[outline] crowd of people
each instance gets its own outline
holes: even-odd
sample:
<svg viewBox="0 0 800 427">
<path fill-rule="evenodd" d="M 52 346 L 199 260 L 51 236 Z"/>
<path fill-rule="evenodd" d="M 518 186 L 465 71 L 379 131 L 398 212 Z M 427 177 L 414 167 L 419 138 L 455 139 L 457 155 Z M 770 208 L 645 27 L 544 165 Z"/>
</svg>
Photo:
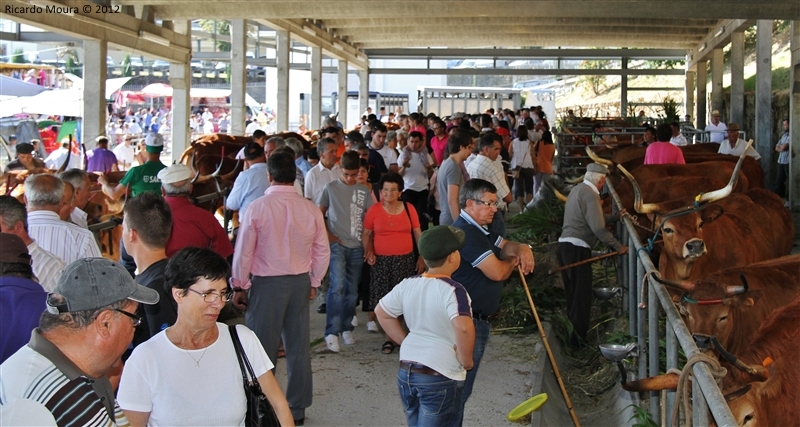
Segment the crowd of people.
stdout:
<svg viewBox="0 0 800 427">
<path fill-rule="evenodd" d="M 522 211 L 553 170 L 554 142 L 546 116 L 537 108 L 440 118 L 433 114 L 368 115 L 361 129 L 347 132 L 332 118 L 325 121 L 315 148 L 308 153 L 295 138 L 271 137 L 258 128 L 237 156 L 246 164 L 226 201 L 228 209 L 239 210 L 240 222 L 232 240 L 212 214 L 191 204 L 192 170 L 183 164 L 164 165 L 160 159 L 165 141 L 156 128 L 144 133 L 143 158 L 124 165 L 101 137 L 88 162 L 105 194 L 112 199 L 126 198 L 119 262 L 104 259 L 84 217 L 90 184 L 86 171 L 66 166 L 60 174 L 32 173 L 25 182 L 26 206 L 10 196 L 0 196 L 0 302 L 12 321 L 3 323 L 0 344 L 0 403 L 25 416 L 64 424 L 197 425 L 243 425 L 246 408 L 237 353 L 240 347 L 282 425 L 302 425 L 314 397 L 310 346 L 310 304 L 320 293 L 324 298 L 316 311 L 325 315 L 325 350 L 346 357 L 343 347 L 357 344 L 359 303 L 367 313 L 366 333 L 385 333 L 382 353 L 391 354 L 399 347 L 398 388 L 409 425 L 461 425 L 501 298 L 503 283 L 517 271 L 527 275 L 536 268 L 531 246 L 506 239 L 505 222 L 509 204 L 518 203 Z M 582 183 L 570 194 L 558 249 L 562 265 L 587 258 L 596 239 L 624 254 L 627 249 L 606 230 L 598 196 L 608 170 L 592 163 Z M 587 288 L 592 269 L 570 269 L 564 273 L 568 315 L 575 328 L 574 340 L 584 338 L 588 327 Z M 657 163 L 674 154 L 670 125 L 644 131 L 652 141 L 646 155 Z M 279 356 L 286 356 L 287 388 L 281 391 L 273 374 Z M 118 184 L 107 180 L 107 172 L 128 169 Z M 738 125 L 728 124 L 726 141 L 738 141 Z M 242 314 L 244 325 L 229 327 L 223 322 Z M 203 385 L 211 383 L 222 393 L 209 394 Z M 387 130 L 388 120 L 396 120 L 397 130 Z M 84 397 L 65 404 L 76 393 Z M 18 156 L 28 149 L 17 144 Z"/>
</svg>

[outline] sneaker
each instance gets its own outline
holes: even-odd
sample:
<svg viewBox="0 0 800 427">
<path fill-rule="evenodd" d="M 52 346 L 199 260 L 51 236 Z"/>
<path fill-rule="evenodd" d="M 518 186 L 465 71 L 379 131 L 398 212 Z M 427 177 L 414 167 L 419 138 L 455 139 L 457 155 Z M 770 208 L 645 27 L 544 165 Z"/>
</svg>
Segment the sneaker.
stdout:
<svg viewBox="0 0 800 427">
<path fill-rule="evenodd" d="M 351 322 L 351 323 L 353 327 L 357 327 L 359 324 L 358 317 L 356 316 L 354 316 Z"/>
<path fill-rule="evenodd" d="M 342 336 L 343 340 L 346 345 L 351 345 L 355 344 L 356 341 L 353 335 L 352 331 L 343 331 Z M 337 348 L 338 346 L 338 341 L 337 343 Z"/>
<path fill-rule="evenodd" d="M 340 350 L 338 335 L 336 335 L 330 334 L 332 335 L 328 335 L 325 337 L 326 345 L 327 349 L 331 351 L 331 352 L 338 353 Z"/>
<path fill-rule="evenodd" d="M 369 321 L 366 325 L 368 332 L 378 332 L 378 328 L 377 325 L 375 321 Z"/>
</svg>

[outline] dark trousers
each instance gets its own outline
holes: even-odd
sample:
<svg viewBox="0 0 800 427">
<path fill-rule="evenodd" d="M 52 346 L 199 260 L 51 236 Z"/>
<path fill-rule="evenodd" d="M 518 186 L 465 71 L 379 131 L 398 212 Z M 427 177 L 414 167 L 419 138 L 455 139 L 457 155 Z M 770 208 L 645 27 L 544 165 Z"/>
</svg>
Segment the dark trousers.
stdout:
<svg viewBox="0 0 800 427">
<path fill-rule="evenodd" d="M 402 197 L 403 201 L 414 206 L 418 215 L 421 230 L 424 231 L 428 229 L 428 223 L 429 221 L 425 216 L 427 209 L 429 190 L 418 191 L 408 190 L 404 190 Z"/>
<path fill-rule="evenodd" d="M 789 168 L 789 164 L 778 164 L 777 173 L 775 181 L 773 187 L 776 194 L 783 198 L 786 197 L 786 183 L 788 176 Z"/>
<path fill-rule="evenodd" d="M 590 262 L 561 272 L 565 288 L 567 315 L 573 326 L 575 335 L 585 340 L 589 328 L 592 299 L 592 268 Z M 563 266 L 591 258 L 591 250 L 587 248 L 576 246 L 570 243 L 560 242 L 558 246 L 559 263 Z"/>
</svg>

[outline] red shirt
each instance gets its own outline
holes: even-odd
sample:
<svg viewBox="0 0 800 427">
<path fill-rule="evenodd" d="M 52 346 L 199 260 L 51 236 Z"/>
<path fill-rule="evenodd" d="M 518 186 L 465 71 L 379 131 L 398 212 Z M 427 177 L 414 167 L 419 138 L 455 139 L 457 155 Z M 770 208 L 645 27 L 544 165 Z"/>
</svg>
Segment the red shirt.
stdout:
<svg viewBox="0 0 800 427">
<path fill-rule="evenodd" d="M 431 145 L 433 152 L 434 158 L 437 166 L 440 166 L 444 159 L 444 154 L 447 148 L 447 144 L 449 136 L 450 135 L 446 134 L 441 139 L 435 135 L 431 140 Z"/>
<path fill-rule="evenodd" d="M 197 247 L 211 249 L 226 258 L 233 254 L 233 248 L 227 235 L 215 216 L 208 211 L 194 206 L 188 198 L 177 196 L 168 196 L 164 199 L 170 207 L 173 217 L 173 224 L 171 234 L 166 246 L 166 255 L 170 257 L 180 250 L 186 247 Z"/>
<path fill-rule="evenodd" d="M 391 215 L 384 209 L 383 204 L 373 204 L 366 213 L 364 220 L 364 228 L 373 231 L 373 235 L 374 251 L 376 255 L 386 256 L 399 255 L 404 255 L 413 252 L 412 230 L 420 227 L 418 215 L 414 207 L 410 204 L 406 203 L 408 213 L 404 210 L 396 215 Z M 411 219 L 409 222 L 409 215 Z"/>
</svg>

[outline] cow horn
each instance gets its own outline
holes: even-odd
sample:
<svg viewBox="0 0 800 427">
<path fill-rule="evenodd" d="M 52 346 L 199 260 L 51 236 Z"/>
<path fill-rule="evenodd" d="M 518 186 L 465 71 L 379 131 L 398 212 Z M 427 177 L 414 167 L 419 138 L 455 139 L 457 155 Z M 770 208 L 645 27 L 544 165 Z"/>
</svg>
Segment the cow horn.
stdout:
<svg viewBox="0 0 800 427">
<path fill-rule="evenodd" d="M 554 193 L 557 199 L 563 203 L 566 203 L 567 197 L 557 189 L 551 184 L 549 182 L 545 181 L 545 185 L 549 187 Z"/>
<path fill-rule="evenodd" d="M 580 183 L 584 180 L 585 174 L 577 177 L 571 178 L 564 178 L 564 181 L 567 183 L 572 184 L 576 184 Z"/>
<path fill-rule="evenodd" d="M 699 202 L 714 202 L 730 195 L 737 183 L 742 164 L 748 150 L 752 144 L 752 139 L 747 144 L 747 145 L 744 151 L 740 156 L 732 173 L 732 175 L 727 185 L 721 189 L 702 194 L 697 200 Z"/>
<path fill-rule="evenodd" d="M 743 387 L 737 390 L 724 394 L 724 399 L 728 402 L 732 401 L 742 396 L 743 396 L 751 390 L 752 386 L 752 384 L 748 384 Z"/>
<path fill-rule="evenodd" d="M 195 184 L 198 179 L 200 175 L 200 171 L 198 170 L 195 174 L 191 181 L 191 184 Z"/>
<path fill-rule="evenodd" d="M 214 177 L 218 176 L 222 168 L 224 161 L 224 157 L 220 159 L 220 162 L 216 169 L 216 170 L 210 175 Z"/>
<path fill-rule="evenodd" d="M 726 293 L 725 291 L 726 296 L 733 296 L 743 294 L 747 292 L 749 288 L 749 285 L 743 273 L 740 273 L 740 278 L 743 284 L 743 285 L 739 286 L 735 286 L 731 285 L 726 287 Z"/>
<path fill-rule="evenodd" d="M 758 365 L 749 365 L 741 361 L 734 355 L 726 351 L 726 350 L 719 342 L 715 335 L 710 337 L 711 342 L 723 358 L 749 376 L 751 380 L 761 382 L 766 381 L 769 377 L 769 371 L 764 366 Z"/>
<path fill-rule="evenodd" d="M 608 166 L 614 166 L 613 162 L 607 159 L 605 159 L 597 155 L 590 147 L 586 146 L 585 150 L 588 156 L 596 163 L 602 164 Z"/>
<path fill-rule="evenodd" d="M 695 282 L 686 280 L 676 281 L 661 278 L 658 274 L 653 274 L 652 277 L 659 283 L 665 286 L 673 288 L 680 289 L 686 292 L 692 292 L 695 288 Z"/>
<path fill-rule="evenodd" d="M 626 382 L 621 385 L 624 390 L 631 392 L 637 392 L 656 391 L 673 389 L 677 389 L 679 378 L 678 374 L 674 373 L 669 373 L 660 375 L 652 377 L 644 378 L 634 381 Z"/>
<path fill-rule="evenodd" d="M 66 158 L 64 162 L 59 168 L 57 171 L 59 174 L 65 171 L 70 161 L 72 145 L 72 134 L 67 135 L 69 139 L 68 152 Z M 87 165 L 84 165 L 84 172 L 86 169 Z"/>
<path fill-rule="evenodd" d="M 618 165 L 617 167 L 630 181 L 634 190 L 635 195 L 634 208 L 638 213 L 646 214 L 651 213 L 656 213 L 658 209 L 658 204 L 645 204 L 642 199 L 641 190 L 637 182 L 633 176 L 622 166 Z"/>
</svg>

